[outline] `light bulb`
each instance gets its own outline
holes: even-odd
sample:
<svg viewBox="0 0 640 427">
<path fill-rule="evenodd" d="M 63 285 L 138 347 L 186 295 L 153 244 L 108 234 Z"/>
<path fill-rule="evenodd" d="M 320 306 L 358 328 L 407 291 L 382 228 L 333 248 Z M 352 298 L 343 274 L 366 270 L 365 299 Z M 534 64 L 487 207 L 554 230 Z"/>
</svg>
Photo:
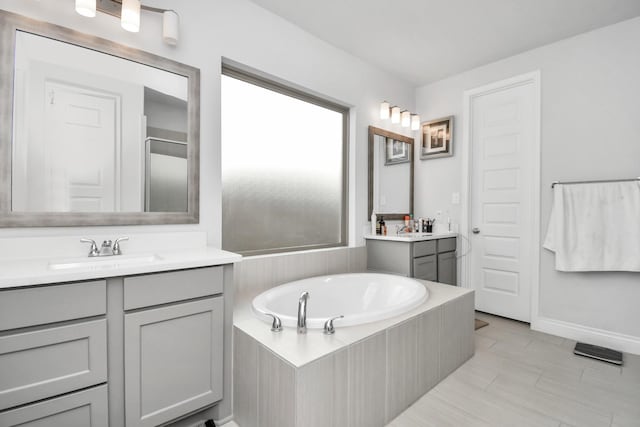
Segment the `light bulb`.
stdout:
<svg viewBox="0 0 640 427">
<path fill-rule="evenodd" d="M 391 122 L 394 124 L 400 123 L 400 108 L 396 106 L 393 106 L 391 110 Z"/>
<path fill-rule="evenodd" d="M 127 31 L 134 32 L 139 32 L 140 26 L 140 0 L 122 0 L 121 22 L 121 27 Z"/>
<path fill-rule="evenodd" d="M 410 126 L 411 118 L 410 119 L 411 113 L 408 111 L 406 110 L 401 113 L 401 126 L 404 127 L 408 127 Z"/>
<path fill-rule="evenodd" d="M 179 18 L 177 13 L 171 10 L 168 10 L 163 12 L 163 38 L 164 42 L 170 45 L 177 45 L 179 37 Z"/>
<path fill-rule="evenodd" d="M 418 130 L 420 127 L 420 116 L 416 114 L 413 114 L 411 117 L 411 130 Z"/>
<path fill-rule="evenodd" d="M 75 4 L 76 12 L 82 16 L 91 17 L 96 17 L 96 0 L 76 0 Z"/>
<path fill-rule="evenodd" d="M 390 105 L 387 101 L 383 101 L 380 105 L 380 119 L 388 119 L 390 115 Z"/>
</svg>

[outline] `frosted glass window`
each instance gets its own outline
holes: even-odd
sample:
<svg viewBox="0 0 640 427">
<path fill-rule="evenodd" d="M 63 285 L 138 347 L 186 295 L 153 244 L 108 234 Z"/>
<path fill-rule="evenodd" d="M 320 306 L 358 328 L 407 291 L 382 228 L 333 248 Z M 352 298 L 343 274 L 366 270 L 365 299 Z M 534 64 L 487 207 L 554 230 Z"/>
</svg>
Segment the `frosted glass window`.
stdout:
<svg viewBox="0 0 640 427">
<path fill-rule="evenodd" d="M 223 69 L 221 113 L 222 175 L 222 245 L 224 249 L 248 255 L 346 245 L 346 130 L 348 119 L 348 109 L 250 75 Z"/>
</svg>

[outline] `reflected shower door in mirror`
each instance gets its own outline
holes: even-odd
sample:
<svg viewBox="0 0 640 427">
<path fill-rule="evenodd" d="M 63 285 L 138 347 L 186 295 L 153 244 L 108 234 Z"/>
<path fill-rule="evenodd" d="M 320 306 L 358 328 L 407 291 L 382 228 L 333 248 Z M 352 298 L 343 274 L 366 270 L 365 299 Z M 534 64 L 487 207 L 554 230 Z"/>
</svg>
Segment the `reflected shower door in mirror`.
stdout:
<svg viewBox="0 0 640 427">
<path fill-rule="evenodd" d="M 83 212 L 90 213 L 141 212 L 187 212 L 188 177 L 187 170 L 188 112 L 188 79 L 184 76 L 143 64 L 27 32 L 17 30 L 15 43 L 11 204 L 12 212 Z"/>
<path fill-rule="evenodd" d="M 378 215 L 382 215 L 387 219 L 400 219 L 413 212 L 413 188 L 414 142 L 413 138 L 370 126 L 369 131 L 369 204 L 368 215 L 374 212 Z"/>
</svg>

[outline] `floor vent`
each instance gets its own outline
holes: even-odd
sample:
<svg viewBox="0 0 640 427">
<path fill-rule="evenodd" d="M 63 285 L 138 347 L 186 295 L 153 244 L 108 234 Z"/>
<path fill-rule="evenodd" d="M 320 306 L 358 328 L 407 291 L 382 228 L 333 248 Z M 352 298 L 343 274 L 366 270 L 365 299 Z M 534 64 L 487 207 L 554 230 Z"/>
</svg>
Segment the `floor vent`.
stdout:
<svg viewBox="0 0 640 427">
<path fill-rule="evenodd" d="M 578 342 L 574 349 L 574 354 L 591 358 L 618 365 L 623 365 L 622 353 L 618 351 L 603 347 L 601 347 L 584 343 Z"/>
</svg>

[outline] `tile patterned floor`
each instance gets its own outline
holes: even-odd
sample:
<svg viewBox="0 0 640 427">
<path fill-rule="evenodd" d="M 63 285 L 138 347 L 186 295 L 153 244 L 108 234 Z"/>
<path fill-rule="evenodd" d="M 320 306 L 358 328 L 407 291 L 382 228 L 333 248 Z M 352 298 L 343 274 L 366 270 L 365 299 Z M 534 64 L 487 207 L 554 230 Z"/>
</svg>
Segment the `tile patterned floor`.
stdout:
<svg viewBox="0 0 640 427">
<path fill-rule="evenodd" d="M 489 322 L 489 326 L 476 330 L 476 355 L 391 422 L 387 427 L 474 426 L 538 426 L 571 427 L 594 426 L 615 427 L 640 426 L 640 356 L 625 354 L 623 367 L 573 355 L 574 341 L 533 331 L 525 324 L 478 312 L 478 318 Z"/>
</svg>

